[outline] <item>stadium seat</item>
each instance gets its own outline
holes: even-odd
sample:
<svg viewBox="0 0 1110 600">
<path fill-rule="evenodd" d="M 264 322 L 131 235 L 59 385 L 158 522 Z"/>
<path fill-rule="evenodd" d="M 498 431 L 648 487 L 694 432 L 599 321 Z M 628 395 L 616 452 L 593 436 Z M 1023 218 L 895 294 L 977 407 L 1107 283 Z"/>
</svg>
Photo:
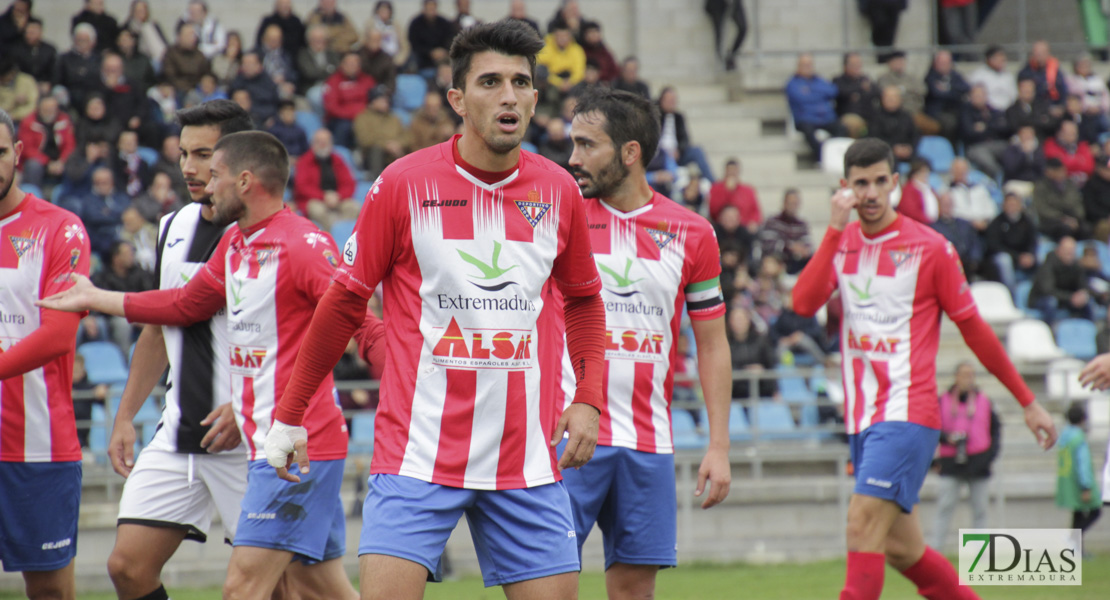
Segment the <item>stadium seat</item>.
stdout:
<svg viewBox="0 0 1110 600">
<path fill-rule="evenodd" d="M 1038 310 L 1030 308 L 1028 301 L 1033 285 L 1033 280 L 1024 280 L 1016 283 L 1014 293 L 1014 303 L 1017 308 L 1027 315 L 1040 315 Z"/>
<path fill-rule="evenodd" d="M 844 172 L 844 167 L 843 160 L 848 148 L 855 140 L 851 138 L 843 137 L 835 137 L 826 140 L 822 143 L 820 160 L 822 171 L 833 175 L 842 176 Z"/>
<path fill-rule="evenodd" d="M 423 106 L 425 95 L 427 91 L 427 82 L 423 77 L 413 74 L 401 74 L 396 77 L 396 89 L 393 96 L 392 108 L 402 110 L 411 113 Z"/>
<path fill-rule="evenodd" d="M 920 157 L 928 160 L 931 166 L 933 172 L 944 174 L 949 172 L 952 160 L 955 158 L 955 152 L 949 140 L 940 136 L 923 136 L 920 140 L 917 147 L 917 153 Z"/>
<path fill-rule="evenodd" d="M 42 189 L 38 186 L 33 184 L 21 183 L 20 186 L 25 193 L 30 194 L 40 199 L 44 199 Z"/>
<path fill-rule="evenodd" d="M 1101 266 L 1101 272 L 1105 275 L 1110 274 L 1110 246 L 1105 242 L 1094 240 L 1092 240 L 1085 243 L 1095 246 L 1094 247 Z M 26 191 L 26 186 L 23 187 Z"/>
<path fill-rule="evenodd" d="M 331 227 L 330 233 L 337 246 L 342 249 L 348 239 L 352 235 L 356 221 L 351 220 L 336 220 Z"/>
<path fill-rule="evenodd" d="M 89 380 L 95 384 L 122 384 L 126 382 L 128 375 L 128 370 L 123 354 L 116 345 L 110 342 L 87 342 L 77 347 L 77 352 L 81 354 L 85 361 L 85 365 Z"/>
<path fill-rule="evenodd" d="M 153 148 L 147 147 L 139 147 L 137 151 L 142 161 L 148 166 L 153 166 L 158 162 L 159 152 Z"/>
<path fill-rule="evenodd" d="M 402 109 L 395 108 L 390 111 L 394 115 L 399 119 L 402 125 L 406 128 L 410 127 L 413 117 L 413 113 Z"/>
<path fill-rule="evenodd" d="M 751 419 L 753 429 L 757 430 L 760 438 L 767 439 L 796 439 L 800 436 L 789 407 L 783 403 L 775 401 L 760 401 L 755 407 L 754 413 Z"/>
<path fill-rule="evenodd" d="M 982 317 L 990 324 L 1008 324 L 1024 317 L 1023 313 L 1015 305 L 1010 291 L 1004 284 L 990 281 L 979 281 L 971 284 L 970 291 Z"/>
<path fill-rule="evenodd" d="M 1048 254 L 1056 248 L 1056 243 L 1044 237 L 1040 237 L 1037 244 L 1036 251 L 1038 264 L 1043 263 Z"/>
<path fill-rule="evenodd" d="M 1089 389 L 1083 387 L 1078 380 L 1078 374 L 1085 364 L 1082 360 L 1071 358 L 1063 358 L 1051 361 L 1048 366 L 1045 377 L 1045 384 L 1047 395 L 1054 400 L 1078 400 L 1090 398 L 1094 393 Z"/>
<path fill-rule="evenodd" d="M 345 146 L 335 145 L 333 149 L 333 152 L 341 157 L 355 179 L 359 180 L 361 172 L 355 163 L 351 150 Z"/>
<path fill-rule="evenodd" d="M 928 181 L 929 187 L 938 194 L 948 189 L 949 185 L 944 176 L 934 171 L 930 173 Z"/>
<path fill-rule="evenodd" d="M 789 403 L 795 403 L 799 404 L 810 403 L 816 401 L 816 394 L 810 390 L 805 378 L 797 374 L 796 370 L 788 366 L 779 365 L 776 370 L 779 374 L 778 384 L 780 394 L 783 400 Z"/>
<path fill-rule="evenodd" d="M 737 402 L 730 402 L 729 425 L 729 432 L 730 440 L 735 441 L 751 441 L 751 428 L 746 415 L 741 404 Z M 703 411 L 703 417 L 707 423 L 707 417 Z"/>
<path fill-rule="evenodd" d="M 698 449 L 702 448 L 706 445 L 706 441 L 697 433 L 693 417 L 687 410 L 681 409 L 671 409 L 671 414 L 672 430 L 675 449 Z"/>
<path fill-rule="evenodd" d="M 306 137 L 310 139 L 317 130 L 323 127 L 323 122 L 320 116 L 311 111 L 305 111 L 301 110 L 296 112 L 295 121 L 298 126 L 305 132 Z"/>
<path fill-rule="evenodd" d="M 353 200 L 361 206 L 364 202 L 367 195 L 373 187 L 374 183 L 373 181 L 359 180 L 356 184 Z"/>
<path fill-rule="evenodd" d="M 1016 362 L 1044 363 L 1066 356 L 1063 350 L 1058 347 L 1049 326 L 1043 321 L 1032 319 L 1023 319 L 1011 323 L 1007 332 L 1006 348 L 1010 358 Z"/>
<path fill-rule="evenodd" d="M 1085 319 L 1069 318 L 1058 321 L 1055 325 L 1055 334 L 1057 343 L 1069 356 L 1086 361 L 1092 359 L 1097 353 L 1095 339 L 1097 332 L 1097 327 L 1092 321 Z"/>
<path fill-rule="evenodd" d="M 89 449 L 99 457 L 104 455 L 107 447 L 106 412 L 104 407 L 99 404 L 93 404 L 91 414 L 91 423 L 88 440 Z"/>
<path fill-rule="evenodd" d="M 349 452 L 353 454 L 372 454 L 374 445 L 375 421 L 375 413 L 372 411 L 366 411 L 355 414 L 351 419 L 351 427 L 349 443 Z"/>
</svg>

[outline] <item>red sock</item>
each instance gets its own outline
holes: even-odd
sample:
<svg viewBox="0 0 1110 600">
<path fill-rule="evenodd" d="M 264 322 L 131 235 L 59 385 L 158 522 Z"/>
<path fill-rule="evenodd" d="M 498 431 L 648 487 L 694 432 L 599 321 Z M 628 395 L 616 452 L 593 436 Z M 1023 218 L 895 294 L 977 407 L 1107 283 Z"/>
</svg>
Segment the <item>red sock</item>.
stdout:
<svg viewBox="0 0 1110 600">
<path fill-rule="evenodd" d="M 927 546 L 926 551 L 920 560 L 901 573 L 916 585 L 921 596 L 930 600 L 979 600 L 979 596 L 969 586 L 961 585 L 957 574 L 951 563 L 942 554 Z"/>
<path fill-rule="evenodd" d="M 840 600 L 879 600 L 882 591 L 885 568 L 885 555 L 880 553 L 848 552 L 847 569 L 845 585 L 840 595 Z"/>
</svg>

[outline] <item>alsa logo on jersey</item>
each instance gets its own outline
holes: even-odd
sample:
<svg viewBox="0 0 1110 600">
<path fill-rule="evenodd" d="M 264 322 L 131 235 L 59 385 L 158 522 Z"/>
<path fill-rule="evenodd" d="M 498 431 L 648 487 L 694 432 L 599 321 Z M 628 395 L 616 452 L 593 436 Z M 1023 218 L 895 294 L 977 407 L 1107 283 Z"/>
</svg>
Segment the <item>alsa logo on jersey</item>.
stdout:
<svg viewBox="0 0 1110 600">
<path fill-rule="evenodd" d="M 661 361 L 663 357 L 663 349 L 664 335 L 658 332 L 630 329 L 617 330 L 606 330 L 606 353 L 608 359 L 631 359 L 640 361 L 647 360 Z"/>
<path fill-rule="evenodd" d="M 515 201 L 515 204 L 532 228 L 536 227 L 540 221 L 547 213 L 551 207 L 551 203 L 541 201 L 539 192 L 536 190 L 532 190 L 527 193 L 528 201 Z"/>
<path fill-rule="evenodd" d="M 854 331 L 849 328 L 847 342 L 849 350 L 858 350 L 867 352 L 886 353 L 893 353 L 898 352 L 899 345 L 903 342 L 902 338 L 894 336 L 873 336 L 869 334 L 860 335 L 856 335 Z"/>
<path fill-rule="evenodd" d="M 471 368 L 479 369 L 486 368 L 526 368 L 532 365 L 532 332 L 523 330 L 463 329 L 453 317 L 432 350 L 432 363 L 448 367 Z"/>
<path fill-rule="evenodd" d="M 237 346 L 230 346 L 230 367 L 233 372 L 250 376 L 254 376 L 260 370 L 267 355 L 267 349 Z"/>
</svg>

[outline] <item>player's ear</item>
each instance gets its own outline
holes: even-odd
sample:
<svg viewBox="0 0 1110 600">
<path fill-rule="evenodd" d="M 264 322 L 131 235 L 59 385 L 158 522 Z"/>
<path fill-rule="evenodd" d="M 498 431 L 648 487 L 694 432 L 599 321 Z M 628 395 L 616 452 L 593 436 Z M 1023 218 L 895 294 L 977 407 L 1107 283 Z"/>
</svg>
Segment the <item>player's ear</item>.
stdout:
<svg viewBox="0 0 1110 600">
<path fill-rule="evenodd" d="M 640 161 L 642 153 L 642 149 L 638 141 L 629 141 L 624 144 L 621 149 L 622 159 L 623 164 L 627 167 L 629 167 Z"/>
<path fill-rule="evenodd" d="M 538 90 L 534 89 L 533 94 L 534 94 L 533 103 L 530 113 L 529 118 L 533 118 L 536 113 L 536 108 L 538 104 Z"/>
<path fill-rule="evenodd" d="M 13 146 L 14 156 L 14 162 L 15 166 L 19 167 L 21 160 L 21 156 L 23 149 L 23 145 L 22 141 L 16 141 Z"/>
<path fill-rule="evenodd" d="M 892 175 L 891 182 L 892 180 L 892 186 L 896 188 L 899 184 L 900 180 L 900 173 L 896 171 Z"/>
<path fill-rule="evenodd" d="M 447 99 L 453 110 L 461 117 L 466 117 L 466 112 L 463 102 L 463 91 L 453 87 L 447 91 Z"/>
</svg>

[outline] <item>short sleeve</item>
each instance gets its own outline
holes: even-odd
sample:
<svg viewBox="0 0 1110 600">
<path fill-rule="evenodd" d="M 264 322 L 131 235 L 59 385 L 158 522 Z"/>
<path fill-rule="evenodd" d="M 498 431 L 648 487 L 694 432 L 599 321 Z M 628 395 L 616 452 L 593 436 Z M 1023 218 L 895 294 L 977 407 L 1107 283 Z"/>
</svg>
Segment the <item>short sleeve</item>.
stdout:
<svg viewBox="0 0 1110 600">
<path fill-rule="evenodd" d="M 344 244 L 334 279 L 361 297 L 368 299 L 393 265 L 399 251 L 399 238 L 402 200 L 387 171 L 375 181 L 360 211 L 354 231 Z"/>
<path fill-rule="evenodd" d="M 55 233 L 51 244 L 50 255 L 46 263 L 42 279 L 42 290 L 41 297 L 47 297 L 63 291 L 71 287 L 70 274 L 75 273 L 88 276 L 90 271 L 90 260 L 91 254 L 89 237 L 81 222 L 76 216 L 67 212 Z"/>
<path fill-rule="evenodd" d="M 288 249 L 295 266 L 294 272 L 298 280 L 298 287 L 314 302 L 318 302 L 331 283 L 338 265 L 338 251 L 335 243 L 329 234 L 319 231 L 314 231 L 304 235 L 291 236 L 292 243 Z"/>
<path fill-rule="evenodd" d="M 938 256 L 933 260 L 934 270 L 933 283 L 935 287 L 934 291 L 942 310 L 954 321 L 966 319 L 977 313 L 975 304 L 963 268 L 956 251 L 951 243 L 946 241 L 942 250 L 937 252 Z"/>
<path fill-rule="evenodd" d="M 576 187 L 572 196 L 562 202 L 566 224 L 561 223 L 559 233 L 561 250 L 554 260 L 552 274 L 559 289 L 565 296 L 589 296 L 599 292 L 601 288 L 601 282 L 593 257 L 584 204 Z"/>
<path fill-rule="evenodd" d="M 687 271 L 684 290 L 688 314 L 692 320 L 709 320 L 723 316 L 726 309 L 720 283 L 720 252 L 715 233 L 710 227 L 698 232 L 688 249 L 686 265 Z"/>
</svg>

